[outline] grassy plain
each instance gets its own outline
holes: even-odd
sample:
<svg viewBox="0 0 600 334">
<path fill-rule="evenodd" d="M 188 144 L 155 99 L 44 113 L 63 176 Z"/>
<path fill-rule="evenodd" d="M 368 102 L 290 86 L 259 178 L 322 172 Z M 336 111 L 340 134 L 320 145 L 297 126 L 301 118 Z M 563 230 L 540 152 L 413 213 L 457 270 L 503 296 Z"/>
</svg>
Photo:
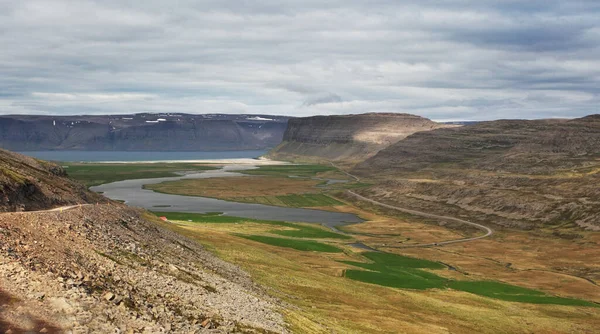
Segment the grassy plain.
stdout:
<svg viewBox="0 0 600 334">
<path fill-rule="evenodd" d="M 321 187 L 324 181 L 311 179 L 267 176 L 248 176 L 246 177 L 230 177 L 199 179 L 192 179 L 166 182 L 144 186 L 145 188 L 164 193 L 191 196 L 197 196 L 217 198 L 232 201 L 290 207 L 317 207 L 341 205 L 343 203 L 323 193 L 328 189 Z"/>
<path fill-rule="evenodd" d="M 319 174 L 335 172 L 339 173 L 337 169 L 331 166 L 317 165 L 274 165 L 270 166 L 261 166 L 256 169 L 242 171 L 242 173 L 250 175 L 258 175 L 279 176 L 286 177 L 290 176 L 303 177 L 313 177 Z"/>
<path fill-rule="evenodd" d="M 580 306 L 597 306 L 593 302 L 578 299 L 553 296 L 540 291 L 504 283 L 486 280 L 475 280 L 477 277 L 469 277 L 463 273 L 454 277 L 438 276 L 439 271 L 450 266 L 440 262 L 390 253 L 378 252 L 366 252 L 362 254 L 364 260 L 360 262 L 345 260 L 339 261 L 352 267 L 343 272 L 344 276 L 350 279 L 395 288 L 424 290 L 429 289 L 450 289 L 468 292 L 487 297 L 509 301 L 543 304 L 573 305 Z M 275 237 L 264 234 L 276 234 L 280 231 L 270 229 L 270 225 L 294 228 L 297 224 L 283 222 L 259 220 L 252 220 L 241 218 L 220 216 L 216 213 L 203 215 L 179 213 L 158 213 L 172 219 L 179 218 L 189 222 L 215 224 L 238 224 L 242 223 L 255 224 L 262 224 L 263 228 L 255 226 L 249 229 L 235 229 L 227 228 L 219 230 L 229 232 L 234 235 L 268 245 L 294 249 L 300 251 L 308 251 L 332 253 L 341 253 L 343 245 L 335 246 L 321 242 L 303 239 L 299 240 L 290 238 L 294 233 L 285 238 Z M 295 227 L 295 232 L 303 232 L 303 230 L 319 230 L 313 227 L 303 226 Z M 326 235 L 313 234 L 315 238 L 330 237 Z M 302 235 L 305 239 L 308 235 Z"/>
<path fill-rule="evenodd" d="M 124 164 L 104 163 L 65 163 L 64 165 L 69 176 L 83 183 L 89 187 L 103 184 L 113 182 L 131 179 L 136 179 L 155 178 L 177 176 L 174 172 L 189 171 L 200 171 L 216 169 L 216 167 L 191 163 L 128 163 Z"/>
<path fill-rule="evenodd" d="M 338 241 L 327 241 L 333 246 L 343 249 L 344 253 L 310 252 L 247 239 L 238 234 L 262 235 L 268 234 L 271 227 L 265 224 L 254 226 L 252 222 L 242 224 L 179 222 L 168 227 L 197 240 L 224 259 L 240 265 L 252 275 L 253 279 L 269 289 L 273 294 L 294 306 L 283 311 L 292 330 L 303 333 L 390 333 L 394 332 L 427 333 L 496 333 L 500 332 L 521 333 L 555 333 L 592 332 L 600 323 L 600 310 L 592 307 L 517 303 L 478 295 L 490 291 L 497 292 L 507 288 L 502 285 L 494 285 L 492 291 L 481 283 L 477 285 L 467 284 L 473 293 L 458 290 L 467 290 L 461 286 L 437 288 L 433 285 L 455 281 L 438 276 L 438 272 L 450 271 L 436 261 L 430 261 L 408 257 L 396 257 L 389 255 L 362 254 Z M 347 272 L 367 273 L 375 272 L 382 266 L 402 267 L 405 272 L 418 271 L 419 275 L 428 279 L 431 288 L 426 290 L 386 287 L 384 282 L 361 282 Z M 518 289 L 505 291 L 505 294 L 539 296 L 544 293 Z M 368 269 L 355 266 L 375 266 Z"/>
<path fill-rule="evenodd" d="M 199 223 L 218 224 L 229 224 L 237 225 L 241 224 L 250 225 L 268 225 L 275 228 L 268 231 L 270 233 L 288 237 L 303 238 L 319 238 L 342 239 L 351 239 L 351 237 L 341 234 L 335 233 L 328 229 L 319 225 L 294 223 L 279 221 L 252 219 L 232 216 L 223 216 L 222 213 L 213 213 L 201 214 L 191 213 L 169 212 L 153 212 L 159 216 L 165 216 L 170 220 Z M 236 228 L 239 226 L 233 226 Z"/>
<path fill-rule="evenodd" d="M 270 245 L 281 247 L 290 248 L 301 251 L 312 251 L 316 252 L 337 253 L 341 253 L 343 250 L 337 247 L 319 242 L 307 240 L 298 240 L 286 238 L 281 238 L 258 235 L 239 235 L 237 236 L 251 240 Z"/>
<path fill-rule="evenodd" d="M 493 281 L 453 280 L 439 276 L 432 272 L 421 270 L 422 269 L 445 269 L 445 266 L 439 263 L 421 259 L 388 253 L 368 252 L 362 255 L 371 261 L 371 263 L 364 263 L 344 261 L 344 263 L 369 270 L 347 270 L 345 276 L 352 279 L 385 286 L 408 289 L 450 289 L 469 292 L 475 294 L 501 300 L 540 304 L 573 305 L 595 307 L 600 306 L 588 301 L 570 298 L 564 298 L 548 295 L 540 291 Z"/>
<path fill-rule="evenodd" d="M 492 238 L 468 243 L 428 248 L 398 248 L 411 243 L 423 243 L 459 238 L 473 231 L 447 228 L 444 223 L 355 206 L 344 198 L 337 198 L 342 205 L 328 206 L 329 210 L 358 213 L 367 222 L 342 228 L 352 234 L 353 240 L 315 225 L 263 221 L 223 216 L 217 213 L 203 215 L 158 213 L 178 222 L 164 225 L 197 240 L 224 259 L 242 266 L 252 277 L 275 295 L 294 306 L 284 311 L 293 331 L 305 333 L 385 333 L 400 332 L 423 333 L 531 333 L 564 333 L 591 332 L 600 327 L 600 310 L 596 307 L 589 307 L 589 301 L 600 302 L 600 291 L 595 281 L 600 270 L 595 271 L 600 250 L 600 237 L 589 233 L 574 241 L 555 238 L 549 233 L 540 235 L 513 230 L 497 231 Z M 356 240 L 389 253 L 383 260 L 348 245 Z M 262 170 L 273 179 L 286 179 L 292 166 L 275 166 L 278 168 Z M 307 242 L 337 248 L 343 252 L 315 251 L 306 247 Z M 299 169 L 308 177 L 336 171 L 315 172 L 316 168 Z M 253 196 L 262 197 L 270 195 L 255 189 Z M 286 246 L 290 239 L 303 250 Z M 228 188 L 243 187 L 232 183 Z M 457 270 L 444 269 L 449 265 Z"/>
</svg>

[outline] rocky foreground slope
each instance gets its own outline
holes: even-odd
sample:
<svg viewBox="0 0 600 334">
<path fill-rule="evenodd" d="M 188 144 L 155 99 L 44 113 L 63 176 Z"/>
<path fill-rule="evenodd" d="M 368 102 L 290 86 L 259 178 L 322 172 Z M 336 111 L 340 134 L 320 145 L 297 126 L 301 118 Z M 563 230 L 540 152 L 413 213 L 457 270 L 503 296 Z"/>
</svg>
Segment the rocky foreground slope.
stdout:
<svg viewBox="0 0 600 334">
<path fill-rule="evenodd" d="M 198 243 L 174 231 L 176 227 L 145 212 L 117 203 L 106 201 L 96 204 L 96 195 L 89 193 L 82 186 L 77 196 L 66 198 L 66 192 L 76 189 L 55 166 L 3 151 L 0 178 L 13 180 L 8 185 L 31 181 L 42 190 L 14 195 L 20 188 L 12 188 L 3 183 L 3 195 L 11 199 L 11 204 L 3 207 L 3 211 L 23 207 L 41 210 L 74 200 L 89 200 L 93 203 L 62 210 L 35 212 L 0 212 L 0 333 L 43 332 L 104 333 L 194 333 L 199 332 L 222 333 L 248 332 L 253 333 L 288 332 L 279 311 L 281 303 L 268 296 L 239 268 L 216 258 Z M 7 168 L 6 159 L 12 159 Z M 13 170 L 20 163 L 20 169 Z"/>
<path fill-rule="evenodd" d="M 375 154 L 380 150 L 416 132 L 429 130 L 450 126 L 434 122 L 428 119 L 413 115 L 405 114 L 379 114 L 342 115 L 338 116 L 319 116 L 291 119 L 289 120 L 287 129 L 283 137 L 283 142 L 269 153 L 270 158 L 285 160 L 314 161 L 331 161 L 351 164 L 359 162 Z"/>
<path fill-rule="evenodd" d="M 279 116 L 233 115 L 152 114 L 151 114 L 133 114 L 135 115 L 65 116 L 10 115 L 0 117 L 0 147 L 15 151 L 60 150 L 132 151 L 204 151 L 268 149 L 278 145 L 281 141 L 288 118 Z"/>
<path fill-rule="evenodd" d="M 354 168 L 353 173 L 376 180 L 378 185 L 362 192 L 366 195 L 388 202 L 432 211 L 465 215 L 481 221 L 524 228 L 547 226 L 564 228 L 577 227 L 596 230 L 600 229 L 600 134 L 600 114 L 571 120 L 503 120 L 479 123 L 458 128 L 442 129 L 416 133 L 388 147 Z"/>
</svg>

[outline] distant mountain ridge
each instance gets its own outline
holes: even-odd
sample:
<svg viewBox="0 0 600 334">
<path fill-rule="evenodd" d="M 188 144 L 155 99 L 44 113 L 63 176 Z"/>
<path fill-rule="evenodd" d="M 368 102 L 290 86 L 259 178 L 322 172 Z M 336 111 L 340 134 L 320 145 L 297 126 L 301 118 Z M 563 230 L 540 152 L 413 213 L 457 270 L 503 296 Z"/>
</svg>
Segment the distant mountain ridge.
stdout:
<svg viewBox="0 0 600 334">
<path fill-rule="evenodd" d="M 14 115 L 0 116 L 0 147 L 14 151 L 65 150 L 129 151 L 214 151 L 268 149 L 280 143 L 287 125 L 288 117 L 263 115 L 233 115 L 211 114 L 198 115 L 165 113 L 159 114 L 54 116 L 36 115 Z"/>
<path fill-rule="evenodd" d="M 351 164 L 359 162 L 375 154 L 380 150 L 416 132 L 452 126 L 434 122 L 430 120 L 416 115 L 389 113 L 368 113 L 370 114 L 318 116 L 290 119 L 288 123 L 288 127 L 283 137 L 283 142 L 269 153 L 270 157 L 277 159 L 307 161 L 331 161 Z"/>
</svg>

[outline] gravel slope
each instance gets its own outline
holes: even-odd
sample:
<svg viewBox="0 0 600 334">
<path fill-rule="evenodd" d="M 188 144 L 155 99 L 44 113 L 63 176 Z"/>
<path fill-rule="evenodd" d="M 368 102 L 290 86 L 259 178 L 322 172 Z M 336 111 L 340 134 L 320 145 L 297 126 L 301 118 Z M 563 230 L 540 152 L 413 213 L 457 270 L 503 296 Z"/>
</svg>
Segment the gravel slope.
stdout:
<svg viewBox="0 0 600 334">
<path fill-rule="evenodd" d="M 277 312 L 283 306 L 276 300 L 268 296 L 238 267 L 220 260 L 202 248 L 199 244 L 165 228 L 165 223 L 153 221 L 141 211 L 121 205 L 104 205 L 100 204 L 60 211 L 28 213 L 0 213 L 0 328 L 2 333 L 9 329 L 15 332 L 31 330 L 64 331 L 77 333 L 96 332 L 167 332 L 184 333 L 205 332 L 287 332 L 282 316 Z"/>
</svg>

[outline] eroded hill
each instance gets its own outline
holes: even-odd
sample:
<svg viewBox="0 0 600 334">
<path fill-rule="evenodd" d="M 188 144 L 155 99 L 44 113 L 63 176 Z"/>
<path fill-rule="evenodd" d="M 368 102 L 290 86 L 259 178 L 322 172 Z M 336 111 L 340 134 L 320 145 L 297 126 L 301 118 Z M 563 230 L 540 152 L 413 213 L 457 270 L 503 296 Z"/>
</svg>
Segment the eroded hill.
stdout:
<svg viewBox="0 0 600 334">
<path fill-rule="evenodd" d="M 376 154 L 380 150 L 416 132 L 425 131 L 448 126 L 418 116 L 406 114 L 362 114 L 358 115 L 320 116 L 290 119 L 281 144 L 270 152 L 269 156 L 275 159 L 306 161 L 331 161 L 351 164 L 356 163 Z"/>
<path fill-rule="evenodd" d="M 579 227 L 590 229 L 600 229 L 600 118 L 599 114 L 571 120 L 503 120 L 479 123 L 458 128 L 445 129 L 416 133 L 385 149 L 356 167 L 354 173 L 377 180 L 379 185 L 363 192 L 371 197 L 416 208 L 461 215 L 502 225 L 529 228 L 548 226 L 564 228 Z"/>
</svg>

